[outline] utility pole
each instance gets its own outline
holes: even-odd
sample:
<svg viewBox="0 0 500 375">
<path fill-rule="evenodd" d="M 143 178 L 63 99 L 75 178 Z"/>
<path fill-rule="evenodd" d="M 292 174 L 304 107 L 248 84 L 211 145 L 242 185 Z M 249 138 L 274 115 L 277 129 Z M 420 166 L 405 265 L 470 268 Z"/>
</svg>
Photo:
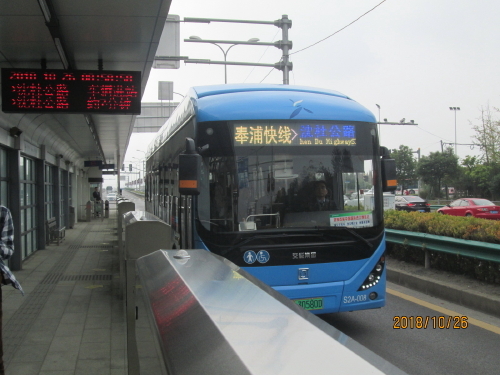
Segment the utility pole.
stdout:
<svg viewBox="0 0 500 375">
<path fill-rule="evenodd" d="M 289 84 L 289 72 L 293 69 L 293 65 L 289 60 L 289 50 L 292 49 L 293 44 L 288 38 L 288 31 L 292 25 L 292 21 L 288 19 L 288 15 L 282 15 L 281 19 L 274 21 L 232 20 L 234 19 L 219 19 L 201 18 L 185 17 L 183 21 L 186 22 L 207 23 L 216 22 L 241 23 L 272 25 L 282 28 L 282 40 L 272 43 L 268 42 L 248 41 L 215 40 L 195 39 L 184 39 L 185 42 L 209 43 L 213 44 L 218 43 L 222 44 L 245 45 L 275 46 L 283 51 L 281 60 L 278 63 L 272 64 L 241 62 L 219 61 L 215 61 L 208 59 L 191 59 L 186 56 L 156 56 L 154 60 L 177 61 L 184 61 L 185 63 L 206 64 L 233 65 L 271 67 L 283 71 L 283 84 Z"/>
<path fill-rule="evenodd" d="M 456 112 L 460 110 L 460 107 L 449 107 L 450 110 L 454 111 L 455 115 L 455 155 L 457 155 L 457 138 L 456 121 Z"/>
<path fill-rule="evenodd" d="M 421 161 L 420 160 L 420 148 L 419 148 L 415 151 L 412 150 L 412 153 L 416 153 L 418 156 L 417 162 Z M 418 179 L 418 188 L 420 192 L 421 186 L 421 179 Z"/>
<path fill-rule="evenodd" d="M 289 49 L 291 49 L 292 45 L 291 41 L 288 40 L 288 31 L 290 27 L 291 29 L 292 24 L 291 20 L 289 20 L 287 15 L 283 15 L 281 20 L 277 20 L 281 23 L 279 27 L 282 29 L 282 47 L 283 53 L 282 57 L 283 63 L 283 84 L 288 85 L 289 83 L 289 70 L 291 70 L 291 66 L 289 62 Z"/>
<path fill-rule="evenodd" d="M 381 144 L 381 134 L 380 129 L 381 131 L 380 124 L 380 110 L 381 108 L 379 104 L 376 104 L 376 105 L 378 109 L 378 128 L 379 140 L 379 144 Z"/>
</svg>

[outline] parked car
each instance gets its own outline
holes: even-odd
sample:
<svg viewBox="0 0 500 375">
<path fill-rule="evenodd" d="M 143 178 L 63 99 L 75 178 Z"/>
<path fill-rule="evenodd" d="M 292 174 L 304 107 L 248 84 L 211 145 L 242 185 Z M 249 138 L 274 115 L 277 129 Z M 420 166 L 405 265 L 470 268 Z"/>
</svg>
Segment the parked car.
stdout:
<svg viewBox="0 0 500 375">
<path fill-rule="evenodd" d="M 114 201 L 116 201 L 116 193 L 108 193 L 107 195 L 107 199 L 109 202 Z"/>
<path fill-rule="evenodd" d="M 478 198 L 462 198 L 456 200 L 445 206 L 437 210 L 438 213 L 459 216 L 471 216 L 488 219 L 500 220 L 500 206 L 496 205 L 492 202 L 486 199 Z"/>
<path fill-rule="evenodd" d="M 430 204 L 425 200 L 417 196 L 413 196 L 405 195 L 401 196 L 397 195 L 395 197 L 395 209 L 401 211 L 405 211 L 412 212 L 410 211 L 425 212 L 430 212 Z"/>
</svg>

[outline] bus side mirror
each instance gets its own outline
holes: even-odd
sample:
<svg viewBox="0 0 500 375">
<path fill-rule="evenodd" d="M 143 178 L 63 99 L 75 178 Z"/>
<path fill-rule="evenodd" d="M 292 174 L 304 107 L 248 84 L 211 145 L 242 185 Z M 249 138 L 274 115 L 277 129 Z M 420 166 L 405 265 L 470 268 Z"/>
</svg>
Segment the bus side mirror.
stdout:
<svg viewBox="0 0 500 375">
<path fill-rule="evenodd" d="M 190 138 L 186 138 L 186 151 L 179 155 L 179 193 L 182 195 L 200 195 L 199 183 L 201 168 L 201 160 L 202 158 L 196 151 L 194 140 Z"/>
<path fill-rule="evenodd" d="M 381 168 L 382 182 L 383 192 L 393 192 L 397 189 L 396 171 L 396 166 L 395 159 L 383 158 L 381 160 Z"/>
</svg>

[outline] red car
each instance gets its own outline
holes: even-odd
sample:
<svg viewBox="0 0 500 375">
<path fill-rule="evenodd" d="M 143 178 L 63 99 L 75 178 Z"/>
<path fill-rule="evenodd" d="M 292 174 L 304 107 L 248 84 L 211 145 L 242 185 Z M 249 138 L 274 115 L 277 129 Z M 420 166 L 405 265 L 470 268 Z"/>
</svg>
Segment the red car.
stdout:
<svg viewBox="0 0 500 375">
<path fill-rule="evenodd" d="M 488 219 L 500 220 L 500 206 L 496 205 L 492 202 L 486 199 L 478 198 L 462 198 L 454 201 L 448 205 L 437 210 L 438 213 L 459 216 L 471 216 Z"/>
</svg>

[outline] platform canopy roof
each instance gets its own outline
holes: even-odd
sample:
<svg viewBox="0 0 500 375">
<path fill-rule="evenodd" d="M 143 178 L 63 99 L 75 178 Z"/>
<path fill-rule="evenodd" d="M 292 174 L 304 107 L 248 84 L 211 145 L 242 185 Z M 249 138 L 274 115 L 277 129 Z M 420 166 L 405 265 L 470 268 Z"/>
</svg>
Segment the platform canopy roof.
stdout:
<svg viewBox="0 0 500 375">
<path fill-rule="evenodd" d="M 141 77 L 141 96 L 144 91 L 172 0 L 90 0 L 80 1 L 58 0 L 16 0 L 0 2 L 0 68 L 10 68 L 96 70 L 140 71 Z M 129 114 L 114 115 L 99 114 L 7 113 L 0 113 L 0 127 L 7 131 L 14 127 L 20 129 L 25 140 L 38 147 L 44 145 L 46 151 L 59 155 L 79 166 L 86 160 L 102 160 L 109 164 L 122 162 L 132 133 L 136 116 Z"/>
</svg>

